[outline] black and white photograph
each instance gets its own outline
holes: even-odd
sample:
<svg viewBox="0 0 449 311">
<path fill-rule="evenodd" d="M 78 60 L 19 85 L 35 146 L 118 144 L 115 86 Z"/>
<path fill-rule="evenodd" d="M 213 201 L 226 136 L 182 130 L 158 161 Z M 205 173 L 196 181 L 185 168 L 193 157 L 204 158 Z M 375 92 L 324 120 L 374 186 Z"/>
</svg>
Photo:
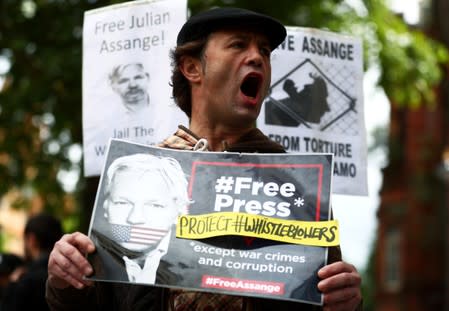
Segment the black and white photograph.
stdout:
<svg viewBox="0 0 449 311">
<path fill-rule="evenodd" d="M 166 255 L 171 235 L 175 234 L 175 226 L 178 215 L 186 213 L 189 202 L 187 191 L 187 180 L 179 164 L 175 159 L 166 157 L 159 157 L 148 154 L 141 153 L 116 158 L 106 171 L 104 189 L 105 197 L 99 207 L 103 214 L 99 213 L 95 220 L 98 224 L 92 231 L 91 236 L 98 246 L 98 256 L 103 257 L 100 264 L 96 266 L 97 276 L 113 277 L 120 280 L 139 283 L 154 284 L 156 279 L 159 265 L 161 258 Z"/>
<path fill-rule="evenodd" d="M 148 114 L 150 103 L 149 87 L 150 77 L 142 63 L 129 63 L 127 64 L 114 66 L 109 75 L 109 82 L 111 87 L 118 95 L 125 110 L 125 113 L 134 114 Z"/>
</svg>

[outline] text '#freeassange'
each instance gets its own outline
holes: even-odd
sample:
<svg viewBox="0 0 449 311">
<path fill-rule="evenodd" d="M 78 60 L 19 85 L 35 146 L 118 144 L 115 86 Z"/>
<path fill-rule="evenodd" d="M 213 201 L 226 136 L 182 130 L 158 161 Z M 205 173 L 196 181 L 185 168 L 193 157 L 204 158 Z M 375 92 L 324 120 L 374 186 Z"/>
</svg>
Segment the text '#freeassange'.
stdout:
<svg viewBox="0 0 449 311">
<path fill-rule="evenodd" d="M 242 213 L 228 212 L 220 212 L 200 215 L 183 215 L 178 217 L 176 229 L 176 236 L 179 238 L 194 239 L 200 239 L 228 235 L 233 235 L 262 238 L 287 243 L 314 246 L 335 246 L 339 245 L 338 220 L 324 221 L 301 221 L 280 219 Z"/>
<path fill-rule="evenodd" d="M 215 288 L 224 289 L 232 291 L 245 292 L 251 292 L 268 294 L 277 295 L 284 295 L 284 284 L 276 282 L 270 282 L 254 280 L 243 280 L 239 279 L 205 275 L 202 279 L 202 284 L 200 285 L 204 288 Z"/>
</svg>

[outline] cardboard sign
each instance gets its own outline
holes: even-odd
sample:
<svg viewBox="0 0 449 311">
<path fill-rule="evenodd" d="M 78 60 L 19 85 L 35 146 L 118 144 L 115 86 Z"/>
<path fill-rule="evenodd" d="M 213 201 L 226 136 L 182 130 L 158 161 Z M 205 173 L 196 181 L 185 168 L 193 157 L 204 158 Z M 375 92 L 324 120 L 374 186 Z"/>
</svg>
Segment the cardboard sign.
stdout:
<svg viewBox="0 0 449 311">
<path fill-rule="evenodd" d="M 171 71 L 169 51 L 176 46 L 176 35 L 186 20 L 187 0 L 161 0 L 153 1 L 144 0 L 123 3 L 85 12 L 83 30 L 83 134 L 84 172 L 85 176 L 99 175 L 104 162 L 109 138 L 120 138 L 151 145 L 158 143 L 176 131 L 178 124 L 187 124 L 187 118 L 172 100 L 170 82 Z"/>
<path fill-rule="evenodd" d="M 91 280 L 145 284 L 166 287 L 225 294 L 262 297 L 322 305 L 322 295 L 317 289 L 317 271 L 327 263 L 327 246 L 338 245 L 338 224 L 330 219 L 329 205 L 331 189 L 333 154 L 249 154 L 182 151 L 153 147 L 115 139 L 111 141 L 101 178 L 90 226 L 89 235 L 96 245 L 97 250 L 89 259 L 95 269 Z"/>
<path fill-rule="evenodd" d="M 363 97 L 363 55 L 361 39 L 309 28 L 287 27 L 287 38 L 272 54 L 272 84 L 256 125 L 271 139 L 280 143 L 290 152 L 313 153 L 329 152 L 335 155 L 333 192 L 338 194 L 367 195 L 367 155 Z"/>
</svg>

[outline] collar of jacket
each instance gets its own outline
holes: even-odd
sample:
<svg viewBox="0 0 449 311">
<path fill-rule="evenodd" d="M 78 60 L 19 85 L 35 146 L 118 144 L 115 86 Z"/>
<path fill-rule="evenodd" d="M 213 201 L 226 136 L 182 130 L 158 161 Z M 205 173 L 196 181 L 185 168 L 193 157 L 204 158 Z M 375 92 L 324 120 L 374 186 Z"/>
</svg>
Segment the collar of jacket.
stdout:
<svg viewBox="0 0 449 311">
<path fill-rule="evenodd" d="M 254 128 L 244 135 L 232 145 L 229 145 L 223 140 L 224 151 L 233 152 L 256 153 L 285 153 L 285 149 L 277 143 L 271 140 L 266 136 L 257 128 Z M 159 144 L 159 147 L 174 149 L 198 151 L 208 151 L 207 146 L 207 140 L 198 136 L 187 128 L 181 125 L 180 125 L 175 133 Z"/>
</svg>

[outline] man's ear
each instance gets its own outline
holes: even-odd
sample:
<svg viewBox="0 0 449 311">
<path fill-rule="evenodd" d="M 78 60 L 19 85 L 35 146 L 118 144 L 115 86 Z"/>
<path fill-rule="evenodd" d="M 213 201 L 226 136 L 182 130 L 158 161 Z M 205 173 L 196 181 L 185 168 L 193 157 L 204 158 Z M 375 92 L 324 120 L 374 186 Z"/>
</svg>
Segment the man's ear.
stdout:
<svg viewBox="0 0 449 311">
<path fill-rule="evenodd" d="M 119 94 L 119 92 L 115 82 L 112 82 L 111 85 L 112 90 L 117 93 Z"/>
<path fill-rule="evenodd" d="M 200 60 L 196 58 L 189 56 L 184 56 L 181 60 L 179 66 L 179 68 L 182 73 L 185 77 L 186 79 L 192 83 L 197 83 L 201 81 L 202 71 L 202 66 Z"/>
<path fill-rule="evenodd" d="M 39 257 L 40 254 L 43 250 L 35 233 L 33 232 L 28 232 L 24 234 L 24 244 L 25 256 L 29 259 L 34 260 Z"/>
<path fill-rule="evenodd" d="M 30 232 L 29 233 L 25 235 L 25 239 L 29 241 L 30 242 L 28 243 L 34 247 L 38 247 L 38 243 L 37 238 L 35 234 L 36 233 Z"/>
<path fill-rule="evenodd" d="M 40 249 L 39 241 L 38 240 L 35 233 L 31 232 L 25 234 L 24 239 L 26 249 L 34 256 L 35 252 Z"/>
</svg>

